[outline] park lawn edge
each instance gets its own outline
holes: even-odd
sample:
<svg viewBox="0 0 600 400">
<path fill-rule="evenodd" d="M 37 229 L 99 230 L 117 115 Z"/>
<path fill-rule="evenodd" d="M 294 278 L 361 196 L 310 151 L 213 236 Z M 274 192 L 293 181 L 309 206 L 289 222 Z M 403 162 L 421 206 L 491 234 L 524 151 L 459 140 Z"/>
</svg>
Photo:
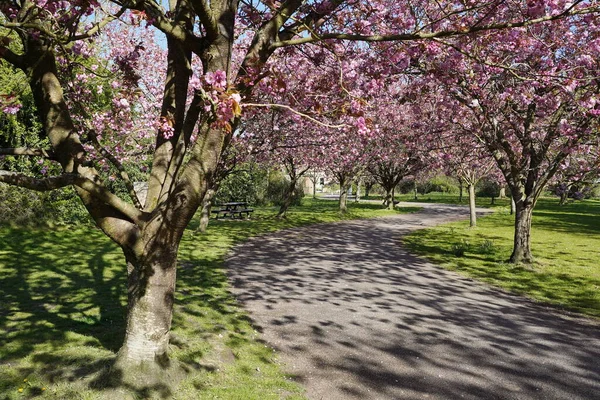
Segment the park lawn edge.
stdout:
<svg viewBox="0 0 600 400">
<path fill-rule="evenodd" d="M 505 206 L 495 207 L 493 213 L 479 217 L 477 227 L 470 229 L 468 220 L 462 220 L 415 231 L 404 237 L 401 243 L 411 251 L 448 270 L 454 271 L 465 277 L 479 281 L 506 292 L 526 297 L 534 302 L 570 316 L 600 319 L 600 268 L 596 265 L 600 255 L 600 226 L 595 227 L 600 220 L 600 201 L 590 201 L 572 204 L 567 208 L 559 208 L 553 199 L 542 199 L 534 211 L 532 233 L 532 249 L 535 260 L 532 264 L 511 264 L 507 262 L 512 251 L 513 219 Z M 559 220 L 569 229 L 554 230 L 549 228 Z M 581 211 L 588 207 L 592 207 L 594 212 Z"/>
</svg>

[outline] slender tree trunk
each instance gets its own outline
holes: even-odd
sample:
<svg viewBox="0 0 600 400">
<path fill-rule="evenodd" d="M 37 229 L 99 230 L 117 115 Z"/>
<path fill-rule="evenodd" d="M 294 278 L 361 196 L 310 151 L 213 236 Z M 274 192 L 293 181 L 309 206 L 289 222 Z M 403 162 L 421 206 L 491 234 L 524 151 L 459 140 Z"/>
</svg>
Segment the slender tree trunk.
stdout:
<svg viewBox="0 0 600 400">
<path fill-rule="evenodd" d="M 361 194 L 360 187 L 361 189 L 362 178 L 358 180 L 357 183 L 355 198 L 355 203 L 359 203 L 360 201 Z"/>
<path fill-rule="evenodd" d="M 468 184 L 469 203 L 470 217 L 470 227 L 476 227 L 477 222 L 475 196 L 475 185 L 473 184 Z"/>
<path fill-rule="evenodd" d="M 297 179 L 292 178 L 284 196 L 284 198 L 276 217 L 279 218 L 285 218 L 287 211 L 291 205 L 296 189 Z"/>
<path fill-rule="evenodd" d="M 416 180 L 415 179 L 414 186 L 414 200 L 418 200 L 418 188 Z"/>
<path fill-rule="evenodd" d="M 346 213 L 347 211 L 347 207 L 348 187 L 346 186 L 340 186 L 339 208 L 340 213 Z"/>
<path fill-rule="evenodd" d="M 567 203 L 568 195 L 568 190 L 566 190 L 562 192 L 560 196 L 559 205 L 562 206 L 566 204 Z"/>
<path fill-rule="evenodd" d="M 395 184 L 392 188 L 391 195 L 391 208 L 389 209 L 393 210 L 395 206 Z"/>
<path fill-rule="evenodd" d="M 365 183 L 365 197 L 368 198 L 370 194 L 370 191 L 372 187 L 372 185 L 368 183 Z"/>
<path fill-rule="evenodd" d="M 529 263 L 533 261 L 530 242 L 532 214 L 534 203 L 526 200 L 521 200 L 516 203 L 515 225 L 514 242 L 513 252 L 510 257 L 510 263 L 518 263 L 522 262 Z"/>
<path fill-rule="evenodd" d="M 463 184 L 462 180 L 459 180 L 459 203 L 462 203 L 463 199 Z"/>
</svg>

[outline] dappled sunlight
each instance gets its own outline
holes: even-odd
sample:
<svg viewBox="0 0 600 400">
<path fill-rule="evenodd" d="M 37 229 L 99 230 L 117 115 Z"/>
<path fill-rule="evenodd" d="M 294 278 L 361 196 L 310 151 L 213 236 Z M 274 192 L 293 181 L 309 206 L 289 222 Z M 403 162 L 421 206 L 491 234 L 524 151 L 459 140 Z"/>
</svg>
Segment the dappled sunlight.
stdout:
<svg viewBox="0 0 600 400">
<path fill-rule="evenodd" d="M 229 272 L 237 296 L 249 311 L 267 341 L 280 350 L 289 372 L 308 387 L 310 397 L 334 399 L 398 398 L 492 398 L 498 394 L 547 399 L 582 398 L 600 390 L 597 379 L 600 342 L 597 325 L 555 313 L 523 298 L 515 297 L 436 267 L 407 253 L 397 239 L 420 224 L 420 213 L 403 218 L 344 223 L 298 229 L 251 241 L 238 247 L 228 260 Z M 434 220 L 445 221 L 441 212 Z"/>
</svg>

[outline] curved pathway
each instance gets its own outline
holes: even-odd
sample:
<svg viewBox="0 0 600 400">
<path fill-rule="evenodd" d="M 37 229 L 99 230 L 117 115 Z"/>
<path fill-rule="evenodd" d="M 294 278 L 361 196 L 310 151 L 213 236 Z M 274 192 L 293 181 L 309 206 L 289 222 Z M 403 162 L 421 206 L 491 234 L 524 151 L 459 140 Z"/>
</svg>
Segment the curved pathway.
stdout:
<svg viewBox="0 0 600 400">
<path fill-rule="evenodd" d="M 461 207 L 425 205 L 423 212 L 378 219 L 328 224 L 295 229 L 255 238 L 235 248 L 228 260 L 228 267 L 235 294 L 247 309 L 267 343 L 277 349 L 285 370 L 306 387 L 308 398 L 329 400 L 348 399 L 600 399 L 600 326 L 598 322 L 566 316 L 517 296 L 507 294 L 440 268 L 407 253 L 400 243 L 401 236 L 415 229 L 468 216 L 468 211 Z"/>
</svg>

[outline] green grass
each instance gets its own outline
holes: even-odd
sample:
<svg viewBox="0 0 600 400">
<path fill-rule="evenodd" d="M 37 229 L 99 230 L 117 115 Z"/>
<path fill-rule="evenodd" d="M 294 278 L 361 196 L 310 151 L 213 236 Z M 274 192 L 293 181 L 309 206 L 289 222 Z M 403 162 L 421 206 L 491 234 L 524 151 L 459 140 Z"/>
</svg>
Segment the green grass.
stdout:
<svg viewBox="0 0 600 400">
<path fill-rule="evenodd" d="M 193 234 L 198 221 L 193 222 L 185 233 L 180 247 L 178 279 L 170 355 L 189 370 L 183 381 L 173 388 L 158 390 L 136 390 L 124 387 L 103 387 L 102 376 L 123 341 L 126 310 L 124 259 L 119 248 L 93 227 L 43 229 L 4 227 L 0 231 L 0 399 L 46 398 L 59 399 L 130 399 L 157 397 L 173 399 L 302 399 L 303 390 L 282 373 L 275 353 L 260 340 L 249 319 L 230 295 L 222 260 L 232 245 L 251 236 L 279 229 L 349 218 L 362 218 L 388 215 L 395 212 L 384 210 L 377 204 L 349 204 L 349 213 L 343 217 L 337 211 L 337 201 L 305 199 L 303 207 L 293 207 L 285 220 L 273 219 L 276 208 L 257 209 L 251 220 L 213 220 L 206 235 Z M 415 211 L 414 207 L 402 211 Z"/>
<path fill-rule="evenodd" d="M 600 221 L 600 202 L 589 200 L 573 203 L 562 207 L 557 205 L 557 199 L 541 199 L 534 210 L 531 242 L 535 262 L 530 265 L 514 265 L 506 262 L 512 251 L 514 217 L 508 213 L 508 207 L 498 207 L 493 215 L 479 218 L 477 228 L 468 228 L 468 221 L 449 224 L 415 232 L 405 239 L 405 243 L 412 249 L 444 267 L 498 286 L 505 289 L 566 310 L 575 311 L 594 317 L 600 317 Z M 465 255 L 460 256 L 462 247 Z"/>
</svg>

